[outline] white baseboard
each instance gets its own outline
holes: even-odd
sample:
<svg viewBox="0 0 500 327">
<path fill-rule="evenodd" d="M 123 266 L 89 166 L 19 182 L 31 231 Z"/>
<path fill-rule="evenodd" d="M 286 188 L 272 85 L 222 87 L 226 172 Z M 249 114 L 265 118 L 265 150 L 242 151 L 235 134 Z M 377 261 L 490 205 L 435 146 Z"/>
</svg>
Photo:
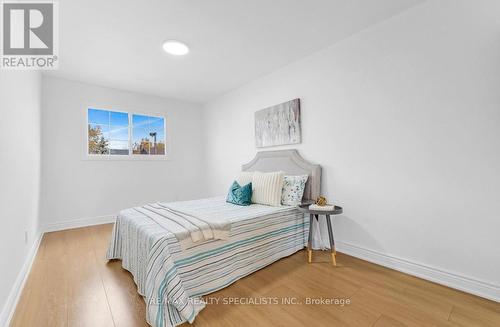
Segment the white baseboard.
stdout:
<svg viewBox="0 0 500 327">
<path fill-rule="evenodd" d="M 23 289 L 35 258 L 39 248 L 43 234 L 42 232 L 39 232 L 35 241 L 31 247 L 28 253 L 25 261 L 13 285 L 0 315 L 0 326 L 8 327 L 13 316 L 16 307 L 18 303 Z"/>
<path fill-rule="evenodd" d="M 492 284 L 472 278 L 418 263 L 413 262 L 400 258 L 388 255 L 351 244 L 343 242 L 336 242 L 336 247 L 338 251 L 367 261 L 399 271 L 427 280 L 456 289 L 498 302 L 500 302 L 500 286 Z"/>
<path fill-rule="evenodd" d="M 116 219 L 116 215 L 107 215 L 101 216 L 96 217 L 79 219 L 52 223 L 45 224 L 41 226 L 41 231 L 45 233 L 45 232 L 49 232 L 58 231 L 89 226 L 104 224 L 110 223 L 114 223 Z"/>
</svg>

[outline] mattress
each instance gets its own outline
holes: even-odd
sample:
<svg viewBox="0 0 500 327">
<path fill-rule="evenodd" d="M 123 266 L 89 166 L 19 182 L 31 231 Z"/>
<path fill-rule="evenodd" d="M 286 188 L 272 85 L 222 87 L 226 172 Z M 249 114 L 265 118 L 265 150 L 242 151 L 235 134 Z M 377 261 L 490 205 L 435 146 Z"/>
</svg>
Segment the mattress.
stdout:
<svg viewBox="0 0 500 327">
<path fill-rule="evenodd" d="M 205 306 L 202 296 L 226 287 L 232 283 L 280 259 L 301 250 L 307 244 L 308 230 L 308 219 L 294 207 L 273 207 L 254 204 L 247 206 L 239 206 L 227 203 L 223 197 L 168 203 L 169 207 L 191 212 L 199 216 L 209 215 L 222 217 L 230 222 L 229 238 L 224 240 L 211 240 L 198 243 L 186 249 L 181 247 L 174 233 L 146 215 L 138 207 L 121 211 L 118 216 L 112 234 L 107 259 L 121 259 L 123 267 L 132 273 L 139 293 L 146 298 L 146 321 L 154 327 L 175 326 L 187 321 L 192 323 L 197 315 Z"/>
</svg>

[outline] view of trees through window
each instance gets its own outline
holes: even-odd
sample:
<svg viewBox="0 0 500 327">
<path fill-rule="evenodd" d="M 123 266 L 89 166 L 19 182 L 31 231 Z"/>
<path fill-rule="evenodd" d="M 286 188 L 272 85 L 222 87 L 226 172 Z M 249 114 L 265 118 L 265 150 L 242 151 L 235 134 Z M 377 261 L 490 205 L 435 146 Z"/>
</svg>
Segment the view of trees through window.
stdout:
<svg viewBox="0 0 500 327">
<path fill-rule="evenodd" d="M 165 155 L 166 151 L 165 142 L 165 118 L 161 117 L 148 116 L 115 111 L 89 108 L 87 113 L 88 121 L 88 153 L 92 155 Z"/>
<path fill-rule="evenodd" d="M 132 114 L 132 148 L 133 154 L 154 155 L 165 155 L 165 123 L 164 118 Z"/>
</svg>

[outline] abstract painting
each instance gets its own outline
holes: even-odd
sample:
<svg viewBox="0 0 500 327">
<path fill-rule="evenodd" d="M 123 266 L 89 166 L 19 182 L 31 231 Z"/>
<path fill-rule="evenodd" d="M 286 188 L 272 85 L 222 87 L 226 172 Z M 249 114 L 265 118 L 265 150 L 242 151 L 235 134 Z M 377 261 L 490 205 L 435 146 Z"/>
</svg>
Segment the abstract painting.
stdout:
<svg viewBox="0 0 500 327">
<path fill-rule="evenodd" d="M 295 99 L 283 103 L 260 110 L 255 113 L 255 138 L 257 147 L 265 147 L 292 144 L 296 144 L 301 142 L 300 104 L 300 99 Z"/>
</svg>

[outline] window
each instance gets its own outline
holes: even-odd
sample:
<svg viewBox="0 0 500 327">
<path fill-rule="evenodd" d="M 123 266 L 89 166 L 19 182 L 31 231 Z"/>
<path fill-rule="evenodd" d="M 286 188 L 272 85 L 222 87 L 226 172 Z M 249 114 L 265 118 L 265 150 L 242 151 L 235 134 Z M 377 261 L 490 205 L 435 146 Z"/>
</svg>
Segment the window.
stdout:
<svg viewBox="0 0 500 327">
<path fill-rule="evenodd" d="M 87 129 L 88 155 L 99 157 L 110 156 L 134 157 L 151 156 L 161 156 L 166 154 L 165 118 L 124 112 L 92 108 L 87 108 L 87 120 L 88 124 Z"/>
<path fill-rule="evenodd" d="M 135 156 L 136 154 L 149 155 L 165 155 L 165 120 L 161 117 L 157 117 L 140 115 L 132 114 L 132 152 Z"/>
</svg>

